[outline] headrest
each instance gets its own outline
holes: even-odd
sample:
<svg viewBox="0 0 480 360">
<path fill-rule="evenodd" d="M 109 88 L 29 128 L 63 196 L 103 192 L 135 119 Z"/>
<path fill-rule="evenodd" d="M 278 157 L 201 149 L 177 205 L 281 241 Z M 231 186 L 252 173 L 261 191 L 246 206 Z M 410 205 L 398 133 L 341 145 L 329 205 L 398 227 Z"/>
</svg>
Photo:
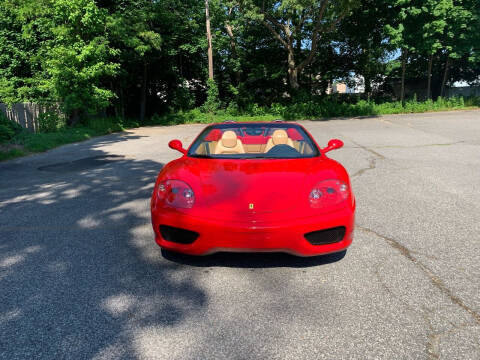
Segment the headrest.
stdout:
<svg viewBox="0 0 480 360">
<path fill-rule="evenodd" d="M 237 144 L 237 137 L 234 131 L 229 130 L 224 132 L 221 138 L 221 142 L 224 147 L 229 148 L 234 148 Z"/>
<path fill-rule="evenodd" d="M 288 130 L 287 128 L 287 133 L 290 139 L 297 141 L 300 141 L 304 140 L 303 136 L 301 135 L 297 129 L 293 128 L 289 128 Z"/>
<path fill-rule="evenodd" d="M 287 144 L 289 138 L 287 132 L 284 130 L 278 129 L 280 130 L 275 130 L 272 135 L 272 142 L 276 145 Z"/>
</svg>

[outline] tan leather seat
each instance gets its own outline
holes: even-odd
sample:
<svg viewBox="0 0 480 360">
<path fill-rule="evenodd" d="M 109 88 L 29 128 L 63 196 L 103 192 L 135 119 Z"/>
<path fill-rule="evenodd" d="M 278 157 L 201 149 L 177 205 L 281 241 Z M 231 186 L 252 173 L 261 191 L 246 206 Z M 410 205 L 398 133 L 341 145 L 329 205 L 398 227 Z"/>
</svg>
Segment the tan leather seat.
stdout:
<svg viewBox="0 0 480 360">
<path fill-rule="evenodd" d="M 292 141 L 289 137 L 286 131 L 282 129 L 278 129 L 273 132 L 272 136 L 268 141 L 264 151 L 265 153 L 269 151 L 272 148 L 277 145 L 287 145 L 293 148 L 294 146 Z"/>
<path fill-rule="evenodd" d="M 217 144 L 215 148 L 214 154 L 241 154 L 245 153 L 245 151 L 242 143 L 237 137 L 234 131 L 228 130 L 223 133 L 221 138 Z"/>
</svg>

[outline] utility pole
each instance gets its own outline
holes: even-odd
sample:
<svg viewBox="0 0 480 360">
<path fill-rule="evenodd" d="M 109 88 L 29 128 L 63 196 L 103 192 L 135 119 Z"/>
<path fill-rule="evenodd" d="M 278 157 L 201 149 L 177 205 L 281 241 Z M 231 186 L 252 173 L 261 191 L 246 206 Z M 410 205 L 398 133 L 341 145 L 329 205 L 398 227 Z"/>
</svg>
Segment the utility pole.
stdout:
<svg viewBox="0 0 480 360">
<path fill-rule="evenodd" d="M 209 79 L 213 81 L 213 57 L 212 44 L 212 40 L 210 26 L 210 22 L 209 9 L 208 0 L 205 0 L 206 20 L 206 30 L 207 34 L 208 50 L 208 63 Z"/>
</svg>

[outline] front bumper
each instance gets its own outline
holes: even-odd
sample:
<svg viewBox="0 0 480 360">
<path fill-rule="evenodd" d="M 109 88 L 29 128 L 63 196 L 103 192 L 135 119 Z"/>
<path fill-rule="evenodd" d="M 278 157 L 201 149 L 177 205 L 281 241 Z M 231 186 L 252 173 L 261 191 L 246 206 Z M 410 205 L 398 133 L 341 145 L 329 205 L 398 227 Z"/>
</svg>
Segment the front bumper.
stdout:
<svg viewBox="0 0 480 360">
<path fill-rule="evenodd" d="M 243 252 L 285 252 L 300 256 L 312 256 L 337 252 L 344 250 L 350 245 L 353 239 L 354 219 L 354 209 L 346 208 L 338 211 L 317 216 L 298 219 L 293 219 L 287 223 L 268 221 L 263 222 L 257 221 L 230 222 L 201 218 L 183 214 L 173 210 L 157 209 L 152 212 L 152 222 L 157 244 L 164 249 L 194 255 L 205 255 L 220 251 Z M 329 244 L 319 245 L 313 245 L 304 237 L 306 233 L 343 226 L 346 230 L 342 241 Z M 182 244 L 166 240 L 162 237 L 159 228 L 160 224 L 197 232 L 199 236 L 192 244 Z"/>
</svg>

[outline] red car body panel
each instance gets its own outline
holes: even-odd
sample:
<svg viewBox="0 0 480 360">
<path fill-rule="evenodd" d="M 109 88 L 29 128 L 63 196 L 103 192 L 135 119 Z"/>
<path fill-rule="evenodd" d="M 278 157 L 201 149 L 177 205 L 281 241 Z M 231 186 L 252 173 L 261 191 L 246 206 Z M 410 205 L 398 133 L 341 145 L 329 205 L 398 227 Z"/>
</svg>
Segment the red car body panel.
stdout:
<svg viewBox="0 0 480 360">
<path fill-rule="evenodd" d="M 166 249 L 194 255 L 203 255 L 218 251 L 280 251 L 302 256 L 310 256 L 342 251 L 352 243 L 354 224 L 355 200 L 351 190 L 346 201 L 326 208 L 312 208 L 308 200 L 310 192 L 318 182 L 327 179 L 337 179 L 343 181 L 351 189 L 349 177 L 343 166 L 328 157 L 320 150 L 320 156 L 294 159 L 211 159 L 191 157 L 186 154 L 180 158 L 168 163 L 159 173 L 151 200 L 152 223 L 157 244 Z M 157 190 L 159 183 L 168 179 L 185 181 L 195 193 L 195 205 L 191 208 L 174 208 L 157 202 Z M 307 233 L 344 226 L 346 232 L 341 241 L 320 245 L 313 245 L 303 236 Z M 200 235 L 192 244 L 182 244 L 166 240 L 161 234 L 160 225 L 164 225 L 194 231 Z"/>
</svg>

